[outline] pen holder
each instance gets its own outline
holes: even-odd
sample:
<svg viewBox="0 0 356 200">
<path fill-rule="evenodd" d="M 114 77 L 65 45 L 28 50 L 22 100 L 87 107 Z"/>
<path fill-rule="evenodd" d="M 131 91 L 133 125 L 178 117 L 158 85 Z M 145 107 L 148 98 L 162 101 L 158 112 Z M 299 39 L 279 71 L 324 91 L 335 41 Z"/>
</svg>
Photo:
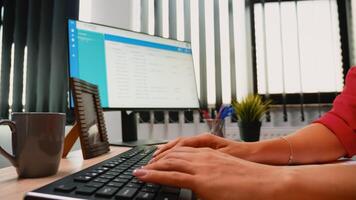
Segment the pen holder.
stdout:
<svg viewBox="0 0 356 200">
<path fill-rule="evenodd" d="M 225 135 L 225 120 L 219 119 L 207 119 L 206 122 L 209 128 L 211 134 L 218 135 L 216 136 L 224 137 Z"/>
</svg>

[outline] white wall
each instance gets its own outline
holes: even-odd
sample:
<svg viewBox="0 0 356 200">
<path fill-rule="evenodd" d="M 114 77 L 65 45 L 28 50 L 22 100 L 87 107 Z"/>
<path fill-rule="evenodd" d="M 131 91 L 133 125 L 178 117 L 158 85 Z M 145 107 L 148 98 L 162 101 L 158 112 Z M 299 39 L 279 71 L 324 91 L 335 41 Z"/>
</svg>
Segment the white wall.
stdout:
<svg viewBox="0 0 356 200">
<path fill-rule="evenodd" d="M 80 10 L 79 19 L 85 21 L 102 24 L 122 28 L 127 29 L 131 29 L 132 13 L 132 0 L 80 0 Z"/>
</svg>

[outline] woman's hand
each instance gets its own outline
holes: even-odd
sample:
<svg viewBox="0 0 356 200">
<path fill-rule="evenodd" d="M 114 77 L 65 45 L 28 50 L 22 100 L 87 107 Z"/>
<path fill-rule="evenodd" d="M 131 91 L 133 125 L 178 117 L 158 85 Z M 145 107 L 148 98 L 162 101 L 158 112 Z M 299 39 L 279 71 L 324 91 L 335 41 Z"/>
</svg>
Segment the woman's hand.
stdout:
<svg viewBox="0 0 356 200">
<path fill-rule="evenodd" d="M 163 157 L 155 162 L 148 165 L 143 168 L 134 171 L 134 175 L 145 182 L 149 182 L 192 189 L 199 197 L 205 200 L 228 199 L 261 199 L 272 198 L 274 193 L 283 182 L 284 176 L 284 168 L 259 164 L 243 160 L 215 150 L 207 148 L 176 147 L 165 153 Z"/>
<path fill-rule="evenodd" d="M 172 141 L 160 147 L 154 154 L 151 163 L 156 161 L 163 157 L 174 148 L 184 146 L 189 147 L 193 147 L 197 148 L 206 147 L 217 150 L 221 152 L 226 153 L 233 156 L 238 157 L 244 158 L 245 156 L 249 155 L 248 148 L 247 150 L 248 144 L 246 143 L 242 143 L 222 138 L 208 133 L 204 133 L 206 134 L 201 134 L 196 136 L 188 137 L 182 137 Z"/>
</svg>

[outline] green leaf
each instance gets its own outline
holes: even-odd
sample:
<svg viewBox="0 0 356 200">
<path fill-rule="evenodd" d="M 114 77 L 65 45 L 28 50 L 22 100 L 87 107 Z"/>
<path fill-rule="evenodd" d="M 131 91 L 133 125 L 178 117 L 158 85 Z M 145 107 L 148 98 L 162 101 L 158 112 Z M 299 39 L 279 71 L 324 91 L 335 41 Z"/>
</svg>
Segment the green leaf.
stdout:
<svg viewBox="0 0 356 200">
<path fill-rule="evenodd" d="M 252 122 L 261 121 L 261 120 L 265 114 L 269 109 L 269 105 L 271 104 L 271 100 L 263 101 L 261 97 L 258 95 L 248 95 L 248 96 L 241 100 L 240 102 L 236 100 L 232 100 L 231 106 L 232 105 L 235 111 L 235 113 L 239 121 L 244 122 Z"/>
</svg>

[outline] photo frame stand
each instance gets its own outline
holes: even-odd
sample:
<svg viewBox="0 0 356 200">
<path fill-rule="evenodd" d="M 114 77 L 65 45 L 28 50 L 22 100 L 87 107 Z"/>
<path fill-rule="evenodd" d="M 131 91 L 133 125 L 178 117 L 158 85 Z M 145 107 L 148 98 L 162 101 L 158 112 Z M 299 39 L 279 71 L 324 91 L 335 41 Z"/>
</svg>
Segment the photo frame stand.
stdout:
<svg viewBox="0 0 356 200">
<path fill-rule="evenodd" d="M 79 137 L 80 133 L 80 127 L 78 123 L 76 121 L 74 125 L 68 134 L 66 136 L 64 142 L 64 146 L 63 151 L 62 158 L 66 158 L 68 154 Z"/>
</svg>

